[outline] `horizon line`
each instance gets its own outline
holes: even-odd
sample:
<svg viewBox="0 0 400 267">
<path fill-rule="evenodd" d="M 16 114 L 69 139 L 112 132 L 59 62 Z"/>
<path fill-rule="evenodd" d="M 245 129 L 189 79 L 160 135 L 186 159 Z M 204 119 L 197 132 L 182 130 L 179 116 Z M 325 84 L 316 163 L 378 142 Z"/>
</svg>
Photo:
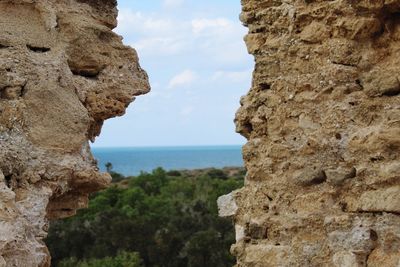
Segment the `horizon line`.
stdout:
<svg viewBox="0 0 400 267">
<path fill-rule="evenodd" d="M 168 148 L 187 147 L 223 147 L 242 146 L 245 144 L 222 144 L 220 145 L 214 144 L 212 145 L 148 145 L 130 146 L 132 145 L 124 146 L 95 146 L 91 145 L 89 146 L 93 149 L 100 148 Z"/>
</svg>

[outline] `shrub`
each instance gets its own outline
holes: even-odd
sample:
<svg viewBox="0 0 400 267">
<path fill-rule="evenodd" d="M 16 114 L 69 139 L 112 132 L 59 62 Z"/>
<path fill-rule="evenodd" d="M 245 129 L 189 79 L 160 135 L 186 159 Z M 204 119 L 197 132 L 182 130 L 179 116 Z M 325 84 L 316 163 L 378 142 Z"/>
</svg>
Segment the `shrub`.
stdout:
<svg viewBox="0 0 400 267">
<path fill-rule="evenodd" d="M 113 257 L 107 257 L 100 259 L 94 259 L 84 260 L 80 261 L 75 258 L 71 258 L 61 261 L 58 266 L 61 267 L 142 267 L 141 260 L 137 252 L 127 252 L 121 251 L 117 256 Z"/>
</svg>

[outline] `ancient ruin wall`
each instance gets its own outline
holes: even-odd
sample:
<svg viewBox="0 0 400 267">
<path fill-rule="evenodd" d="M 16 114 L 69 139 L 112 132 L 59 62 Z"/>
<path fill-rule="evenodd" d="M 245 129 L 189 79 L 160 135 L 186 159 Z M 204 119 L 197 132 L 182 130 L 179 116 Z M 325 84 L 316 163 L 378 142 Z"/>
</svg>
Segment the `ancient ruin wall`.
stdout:
<svg viewBox="0 0 400 267">
<path fill-rule="evenodd" d="M 111 180 L 108 174 L 99 173 L 89 148 L 88 140 L 93 140 L 100 132 L 103 120 L 122 115 L 134 96 L 146 93 L 149 89 L 147 75 L 139 66 L 136 52 L 122 44 L 120 37 L 111 31 L 116 25 L 116 0 L 0 0 L 0 266 L 16 266 L 20 267 L 49 266 L 49 255 L 43 240 L 47 233 L 48 220 L 70 216 L 78 209 L 86 206 L 88 194 L 105 187 Z"/>
<path fill-rule="evenodd" d="M 236 116 L 237 130 L 249 140 L 242 150 L 248 172 L 244 189 L 219 199 L 221 216 L 234 216 L 237 242 L 231 250 L 238 260 L 238 266 L 333 266 L 340 267 L 377 266 L 400 267 L 400 14 L 400 0 L 339 0 L 333 1 L 311 0 L 242 0 L 243 9 L 241 20 L 250 30 L 245 39 L 249 51 L 256 58 L 251 91 L 241 99 L 241 107 Z"/>
</svg>

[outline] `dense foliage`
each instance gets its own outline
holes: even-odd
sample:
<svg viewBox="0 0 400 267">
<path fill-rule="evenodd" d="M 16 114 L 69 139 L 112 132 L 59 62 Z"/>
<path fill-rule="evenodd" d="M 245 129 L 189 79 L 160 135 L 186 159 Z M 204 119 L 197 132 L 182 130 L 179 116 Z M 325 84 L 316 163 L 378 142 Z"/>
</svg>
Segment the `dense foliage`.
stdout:
<svg viewBox="0 0 400 267">
<path fill-rule="evenodd" d="M 140 267 L 142 266 L 140 257 L 138 253 L 134 252 L 129 253 L 125 252 L 120 252 L 114 257 L 107 257 L 100 259 L 79 260 L 73 257 L 66 259 L 62 261 L 57 265 L 60 267 Z"/>
<path fill-rule="evenodd" d="M 115 183 L 108 189 L 92 196 L 88 209 L 79 211 L 77 216 L 65 220 L 53 222 L 50 229 L 47 243 L 53 258 L 53 266 L 66 267 L 74 266 L 85 267 L 109 266 L 114 267 L 158 266 L 191 266 L 195 267 L 212 266 L 231 266 L 235 263 L 229 252 L 229 247 L 234 241 L 234 232 L 231 221 L 217 217 L 217 209 L 216 200 L 218 196 L 225 194 L 242 186 L 243 182 L 243 172 L 238 172 L 233 176 L 221 170 L 195 171 L 173 171 L 167 172 L 159 168 L 150 173 L 143 173 L 136 177 L 132 177 L 121 180 L 122 175 L 112 172 Z"/>
</svg>

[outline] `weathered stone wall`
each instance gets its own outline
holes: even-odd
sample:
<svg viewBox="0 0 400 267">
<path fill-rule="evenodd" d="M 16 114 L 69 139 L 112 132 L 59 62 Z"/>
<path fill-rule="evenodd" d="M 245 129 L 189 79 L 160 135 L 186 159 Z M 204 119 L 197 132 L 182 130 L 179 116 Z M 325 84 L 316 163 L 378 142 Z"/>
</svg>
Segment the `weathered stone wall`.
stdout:
<svg viewBox="0 0 400 267">
<path fill-rule="evenodd" d="M 237 130 L 249 140 L 242 150 L 248 172 L 244 188 L 220 199 L 221 214 L 225 216 L 233 216 L 236 226 L 237 243 L 231 248 L 238 261 L 238 266 L 355 266 L 400 266 L 400 8 L 399 0 L 339 0 L 333 1 L 311 0 L 242 0 L 243 9 L 241 20 L 250 30 L 245 39 L 249 52 L 255 56 L 255 68 L 251 90 L 241 101 L 242 106 L 236 116 Z"/>
<path fill-rule="evenodd" d="M 135 95 L 146 93 L 149 89 L 146 73 L 140 68 L 135 50 L 122 45 L 121 38 L 111 31 L 116 25 L 116 1 L 110 0 L 0 0 L 0 266 L 49 266 L 49 254 L 42 240 L 46 235 L 48 220 L 73 215 L 77 209 L 86 206 L 88 194 L 105 187 L 110 181 L 109 175 L 99 173 L 89 148 L 88 140 L 93 140 L 99 134 L 104 120 L 122 114 Z"/>
</svg>

